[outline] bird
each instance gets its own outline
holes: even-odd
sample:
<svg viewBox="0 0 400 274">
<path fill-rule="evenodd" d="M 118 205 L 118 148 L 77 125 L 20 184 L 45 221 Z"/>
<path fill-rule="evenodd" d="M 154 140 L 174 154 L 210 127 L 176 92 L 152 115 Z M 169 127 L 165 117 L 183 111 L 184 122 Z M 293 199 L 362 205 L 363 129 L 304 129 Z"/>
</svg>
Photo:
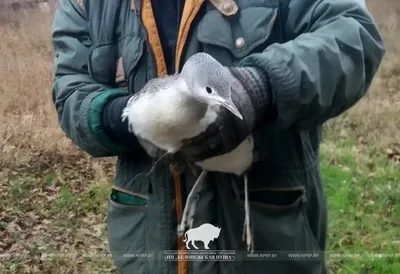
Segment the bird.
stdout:
<svg viewBox="0 0 400 274">
<path fill-rule="evenodd" d="M 243 121 L 243 116 L 232 101 L 232 91 L 235 79 L 228 69 L 207 53 L 201 52 L 190 56 L 183 66 L 181 72 L 150 79 L 139 92 L 134 94 L 129 100 L 121 115 L 122 121 L 128 120 L 129 131 L 135 134 L 142 144 L 149 143 L 165 151 L 165 155 L 172 155 L 178 152 L 183 145 L 183 141 L 197 136 L 206 130 L 217 118 L 223 109 L 227 109 L 232 114 Z M 250 226 L 250 210 L 248 198 L 248 181 L 247 172 L 252 162 L 254 144 L 253 139 L 250 134 L 235 148 L 227 153 L 194 163 L 202 170 L 188 195 L 184 208 L 181 222 L 178 226 L 178 235 L 182 235 L 188 226 L 192 226 L 195 213 L 196 203 L 208 172 L 219 172 L 243 176 L 244 180 L 245 200 L 245 214 L 242 239 L 246 242 L 248 251 L 253 251 L 254 242 Z"/>
</svg>

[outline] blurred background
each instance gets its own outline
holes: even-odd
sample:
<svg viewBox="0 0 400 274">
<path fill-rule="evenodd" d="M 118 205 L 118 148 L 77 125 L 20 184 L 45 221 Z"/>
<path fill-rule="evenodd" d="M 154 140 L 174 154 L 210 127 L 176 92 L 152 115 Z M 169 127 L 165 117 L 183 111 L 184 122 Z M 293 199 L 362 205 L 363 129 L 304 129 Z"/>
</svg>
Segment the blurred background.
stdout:
<svg viewBox="0 0 400 274">
<path fill-rule="evenodd" d="M 51 87 L 53 63 L 50 32 L 56 1 L 30 0 L 0 0 L 0 273 L 113 273 L 113 266 L 109 257 L 104 222 L 107 210 L 107 199 L 113 174 L 114 159 L 92 159 L 77 149 L 64 135 L 59 126 L 52 100 Z M 322 164 L 324 181 L 329 203 L 329 234 L 327 255 L 330 273 L 389 274 L 400 273 L 400 51 L 400 0 L 369 0 L 368 6 L 384 36 L 387 52 L 382 65 L 367 95 L 348 112 L 328 122 L 325 127 L 322 149 Z"/>
</svg>

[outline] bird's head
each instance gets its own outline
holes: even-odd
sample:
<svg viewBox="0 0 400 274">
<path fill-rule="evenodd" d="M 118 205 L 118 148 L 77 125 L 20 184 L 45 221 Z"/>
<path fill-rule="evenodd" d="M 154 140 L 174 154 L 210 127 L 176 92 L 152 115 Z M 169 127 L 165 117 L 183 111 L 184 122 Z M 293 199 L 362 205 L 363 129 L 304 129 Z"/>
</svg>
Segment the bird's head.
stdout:
<svg viewBox="0 0 400 274">
<path fill-rule="evenodd" d="M 244 119 L 241 114 L 233 102 L 231 97 L 232 91 L 232 86 L 235 80 L 235 79 L 228 69 L 218 62 L 218 61 L 208 54 L 204 53 L 197 53 L 189 58 L 184 65 L 181 72 L 181 76 L 185 81 L 189 90 L 194 98 L 199 101 L 209 105 L 218 105 L 227 109 L 240 119 Z"/>
</svg>

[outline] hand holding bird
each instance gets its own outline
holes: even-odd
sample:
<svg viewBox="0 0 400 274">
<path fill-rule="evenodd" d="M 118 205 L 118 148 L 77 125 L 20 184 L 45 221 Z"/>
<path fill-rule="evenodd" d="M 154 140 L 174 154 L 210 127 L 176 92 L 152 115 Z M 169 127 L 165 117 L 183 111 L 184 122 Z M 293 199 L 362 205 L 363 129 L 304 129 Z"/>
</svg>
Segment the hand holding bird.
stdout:
<svg viewBox="0 0 400 274">
<path fill-rule="evenodd" d="M 236 115 L 232 115 L 232 112 L 226 108 L 221 108 L 218 116 L 214 122 L 210 124 L 207 130 L 195 137 L 188 140 L 184 140 L 180 152 L 185 158 L 194 162 L 213 157 L 230 152 L 246 139 L 255 128 L 266 112 L 268 104 L 268 99 L 267 92 L 263 92 L 268 84 L 266 79 L 260 77 L 261 73 L 254 68 L 229 68 L 230 73 L 226 76 L 231 85 L 231 99 L 233 104 L 241 114 L 241 119 Z M 213 70 L 208 70 L 202 74 L 208 81 L 212 82 L 215 78 Z M 256 92 L 260 94 L 251 94 Z"/>
</svg>

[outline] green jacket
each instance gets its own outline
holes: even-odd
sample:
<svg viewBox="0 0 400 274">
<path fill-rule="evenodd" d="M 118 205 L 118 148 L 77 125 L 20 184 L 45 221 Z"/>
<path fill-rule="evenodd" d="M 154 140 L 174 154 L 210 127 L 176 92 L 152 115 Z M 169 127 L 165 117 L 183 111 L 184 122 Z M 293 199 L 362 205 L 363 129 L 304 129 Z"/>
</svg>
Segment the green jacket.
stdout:
<svg viewBox="0 0 400 274">
<path fill-rule="evenodd" d="M 254 134 L 257 160 L 249 174 L 249 193 L 256 255 L 247 256 L 242 238 L 243 214 L 242 180 L 233 176 L 213 173 L 207 176 L 207 185 L 200 198 L 193 227 L 208 223 L 221 228 L 220 234 L 210 243 L 210 251 L 235 250 L 235 260 L 172 260 L 163 253 L 167 250 L 185 250 L 185 242 L 176 233 L 186 195 L 195 181 L 192 173 L 186 169 L 162 164 L 149 177 L 143 176 L 151 169 L 152 161 L 138 144 L 136 151 L 127 155 L 121 146 L 110 139 L 102 128 L 101 114 L 104 106 L 110 99 L 140 90 L 149 79 L 167 74 L 150 0 L 91 1 L 73 0 L 62 0 L 54 18 L 53 31 L 55 75 L 53 89 L 53 100 L 57 110 L 61 128 L 80 148 L 94 157 L 118 156 L 114 188 L 119 191 L 110 195 L 107 223 L 110 248 L 120 273 L 155 274 L 159 273 L 180 274 L 284 273 L 309 274 L 325 273 L 324 256 L 326 245 L 327 212 L 319 164 L 319 150 L 322 123 L 348 110 L 366 93 L 384 55 L 384 46 L 376 25 L 362 0 L 186 0 L 178 37 L 175 65 L 177 72 L 189 56 L 200 51 L 208 52 L 225 65 L 242 66 L 257 66 L 269 74 L 278 117 L 274 122 L 267 120 Z M 279 257 L 255 258 L 260 252 L 280 253 Z M 300 257 L 310 253 L 319 255 L 311 260 Z M 206 8 L 205 16 L 196 16 L 201 6 Z M 292 258 L 291 252 L 297 252 L 298 259 Z M 125 193 L 129 199 L 121 200 L 121 194 Z M 202 249 L 202 242 L 195 242 Z"/>
</svg>

